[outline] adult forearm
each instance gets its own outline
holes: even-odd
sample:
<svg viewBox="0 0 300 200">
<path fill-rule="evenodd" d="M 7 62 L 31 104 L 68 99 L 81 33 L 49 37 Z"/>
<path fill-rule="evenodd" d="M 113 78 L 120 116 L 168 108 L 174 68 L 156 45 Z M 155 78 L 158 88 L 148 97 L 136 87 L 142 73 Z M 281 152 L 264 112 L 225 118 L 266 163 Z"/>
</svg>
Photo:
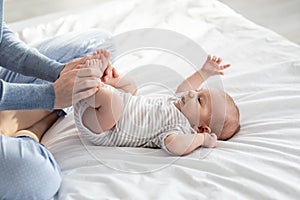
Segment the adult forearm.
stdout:
<svg viewBox="0 0 300 200">
<path fill-rule="evenodd" d="M 0 110 L 28 110 L 35 109 L 48 110 L 52 110 L 54 106 L 54 102 L 55 98 L 53 85 L 52 83 L 38 84 L 27 84 L 7 83 L 0 79 Z"/>
<path fill-rule="evenodd" d="M 55 81 L 58 77 L 64 65 L 48 58 L 37 51 L 36 49 L 28 47 L 24 42 L 20 41 L 12 31 L 7 27 L 4 22 L 3 27 L 2 39 L 0 45 L 0 65 L 10 70 L 20 73 L 24 75 L 37 77 L 46 80 L 51 81 Z"/>
</svg>

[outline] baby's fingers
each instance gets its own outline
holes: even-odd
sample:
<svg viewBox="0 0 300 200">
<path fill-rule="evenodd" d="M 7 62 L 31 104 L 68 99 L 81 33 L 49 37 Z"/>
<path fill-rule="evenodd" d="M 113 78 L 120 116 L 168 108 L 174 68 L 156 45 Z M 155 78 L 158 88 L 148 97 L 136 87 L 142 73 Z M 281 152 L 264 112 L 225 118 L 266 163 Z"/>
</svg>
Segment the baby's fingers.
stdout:
<svg viewBox="0 0 300 200">
<path fill-rule="evenodd" d="M 115 70 L 117 69 L 113 67 L 112 70 L 113 78 L 118 78 L 120 76 L 117 70 Z"/>
<path fill-rule="evenodd" d="M 217 58 L 216 56 L 213 56 L 211 60 L 215 62 L 216 62 Z"/>
<path fill-rule="evenodd" d="M 216 63 L 219 64 L 222 62 L 222 58 L 220 56 L 218 59 L 217 57 Z"/>
<path fill-rule="evenodd" d="M 231 66 L 230 64 L 226 64 L 226 65 L 219 66 L 218 69 L 219 70 L 223 70 Z"/>
<path fill-rule="evenodd" d="M 210 133 L 210 134 L 215 142 L 216 140 L 217 142 L 217 135 L 214 133 Z"/>
<path fill-rule="evenodd" d="M 204 136 L 204 142 L 203 146 L 206 147 L 211 148 L 216 147 L 217 143 L 217 138 L 216 134 L 212 133 L 205 133 Z"/>
</svg>

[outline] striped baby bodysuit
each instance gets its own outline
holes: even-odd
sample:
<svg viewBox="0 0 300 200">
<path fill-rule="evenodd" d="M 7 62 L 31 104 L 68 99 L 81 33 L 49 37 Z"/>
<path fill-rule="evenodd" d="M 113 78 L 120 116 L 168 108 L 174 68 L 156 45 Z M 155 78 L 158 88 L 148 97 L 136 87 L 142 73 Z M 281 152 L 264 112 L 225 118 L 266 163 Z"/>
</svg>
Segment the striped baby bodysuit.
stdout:
<svg viewBox="0 0 300 200">
<path fill-rule="evenodd" d="M 122 115 L 114 127 L 108 131 L 103 132 L 99 134 L 96 134 L 83 125 L 82 120 L 82 115 L 89 105 L 83 101 L 81 101 L 74 106 L 74 115 L 76 125 L 80 133 L 96 145 L 106 146 L 131 147 L 144 147 L 161 148 L 171 154 L 166 147 L 163 140 L 170 134 L 194 134 L 195 132 L 190 125 L 188 119 L 175 107 L 174 102 L 177 98 L 170 96 L 155 96 L 151 97 L 147 96 L 134 96 L 129 93 L 124 93 L 110 86 L 106 85 L 104 86 L 116 93 L 122 98 L 124 105 L 124 110 Z"/>
</svg>

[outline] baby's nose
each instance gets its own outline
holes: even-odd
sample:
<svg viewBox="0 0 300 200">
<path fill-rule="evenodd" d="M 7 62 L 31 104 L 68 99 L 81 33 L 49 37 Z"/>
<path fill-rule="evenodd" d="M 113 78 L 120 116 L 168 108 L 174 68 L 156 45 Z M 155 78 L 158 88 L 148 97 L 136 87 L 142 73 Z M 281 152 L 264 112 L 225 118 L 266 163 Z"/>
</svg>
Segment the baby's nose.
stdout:
<svg viewBox="0 0 300 200">
<path fill-rule="evenodd" d="M 194 92 L 193 91 L 189 91 L 188 94 L 190 98 L 193 98 L 194 96 Z"/>
</svg>

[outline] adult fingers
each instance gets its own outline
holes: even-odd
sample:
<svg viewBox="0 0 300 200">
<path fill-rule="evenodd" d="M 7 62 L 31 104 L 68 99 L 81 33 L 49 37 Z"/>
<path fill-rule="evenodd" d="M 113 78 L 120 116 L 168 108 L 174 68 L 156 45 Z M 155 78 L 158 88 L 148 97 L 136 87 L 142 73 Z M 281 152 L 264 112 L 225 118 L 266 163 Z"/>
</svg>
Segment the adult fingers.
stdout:
<svg viewBox="0 0 300 200">
<path fill-rule="evenodd" d="M 98 88 L 93 88 L 83 91 L 75 93 L 74 93 L 73 97 L 72 101 L 73 99 L 73 103 L 72 103 L 73 105 L 79 102 L 80 100 L 85 99 L 95 94 L 98 90 Z"/>
<path fill-rule="evenodd" d="M 100 79 L 89 79 L 83 78 L 85 79 L 80 79 L 75 82 L 73 91 L 75 92 L 73 93 L 76 93 L 91 89 L 92 88 L 97 88 L 101 83 Z"/>
<path fill-rule="evenodd" d="M 77 77 L 96 77 L 100 78 L 101 72 L 99 68 L 93 68 L 89 67 L 91 68 L 84 68 L 78 69 L 73 73 L 76 73 Z"/>
</svg>

